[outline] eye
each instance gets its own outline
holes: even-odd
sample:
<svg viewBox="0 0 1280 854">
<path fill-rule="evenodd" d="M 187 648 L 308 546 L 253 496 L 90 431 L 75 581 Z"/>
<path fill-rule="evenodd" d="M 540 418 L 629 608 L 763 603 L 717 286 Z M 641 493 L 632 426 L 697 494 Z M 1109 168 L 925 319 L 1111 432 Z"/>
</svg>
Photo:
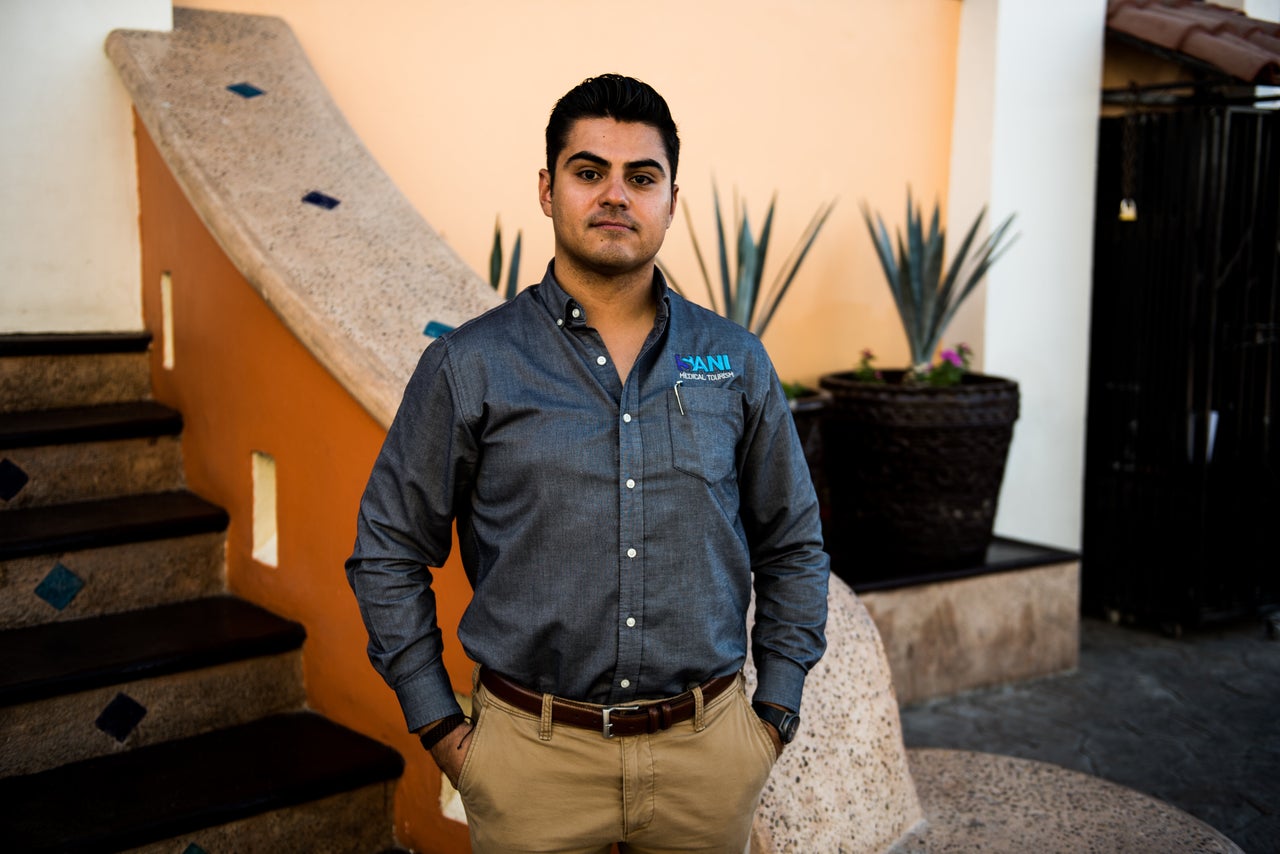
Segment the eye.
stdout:
<svg viewBox="0 0 1280 854">
<path fill-rule="evenodd" d="M 633 176 L 632 181 L 637 184 L 644 186 L 652 185 L 656 183 L 654 178 L 646 174 L 640 174 Z"/>
<path fill-rule="evenodd" d="M 580 170 L 576 173 L 579 178 L 588 181 L 592 181 L 596 180 L 600 177 L 600 173 L 596 170 L 591 168 L 585 168 Z"/>
</svg>

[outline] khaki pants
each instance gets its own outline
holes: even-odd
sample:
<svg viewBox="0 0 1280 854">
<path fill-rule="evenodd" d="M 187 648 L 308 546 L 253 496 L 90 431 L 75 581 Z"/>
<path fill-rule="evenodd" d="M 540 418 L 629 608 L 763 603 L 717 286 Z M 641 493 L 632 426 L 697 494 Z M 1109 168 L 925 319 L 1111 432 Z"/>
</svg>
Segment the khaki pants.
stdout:
<svg viewBox="0 0 1280 854">
<path fill-rule="evenodd" d="M 752 711 L 739 676 L 738 683 L 707 704 L 701 715 L 654 734 L 605 739 L 600 732 L 550 723 L 513 707 L 478 687 L 472 700 L 478 717 L 457 787 L 467 814 L 475 854 L 513 854 L 517 852 L 607 852 L 614 842 L 622 852 L 743 852 L 748 842 L 754 811 L 776 755 L 765 724 Z"/>
</svg>

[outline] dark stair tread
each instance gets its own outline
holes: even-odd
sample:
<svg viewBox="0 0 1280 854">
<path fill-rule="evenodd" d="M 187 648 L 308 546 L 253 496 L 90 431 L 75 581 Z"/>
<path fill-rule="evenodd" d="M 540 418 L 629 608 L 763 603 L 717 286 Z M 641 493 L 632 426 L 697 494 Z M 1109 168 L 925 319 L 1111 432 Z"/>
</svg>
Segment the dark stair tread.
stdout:
<svg viewBox="0 0 1280 854">
<path fill-rule="evenodd" d="M 394 750 L 312 713 L 301 712 L 265 718 L 248 724 L 63 766 L 42 773 L 0 779 L 0 820 L 8 851 L 103 851 L 134 847 L 397 778 L 403 770 L 403 760 Z"/>
<path fill-rule="evenodd" d="M 123 613 L 0 631 L 0 707 L 112 685 L 298 649 L 306 637 L 303 627 L 245 601 L 229 596 L 219 596 Z"/>
<path fill-rule="evenodd" d="M 0 420 L 0 448 L 17 448 L 97 441 L 153 437 L 180 434 L 182 427 L 182 418 L 179 412 L 152 400 L 100 405 L 9 413 Z"/>
<path fill-rule="evenodd" d="M 147 332 L 103 333 L 16 333 L 0 335 L 0 356 L 68 355 L 146 352 L 151 342 L 151 335 Z"/>
<path fill-rule="evenodd" d="M 22 508 L 0 512 L 0 560 L 26 556 L 115 545 L 225 530 L 230 519 L 224 510 L 187 491 L 158 492 L 43 507 Z"/>
</svg>

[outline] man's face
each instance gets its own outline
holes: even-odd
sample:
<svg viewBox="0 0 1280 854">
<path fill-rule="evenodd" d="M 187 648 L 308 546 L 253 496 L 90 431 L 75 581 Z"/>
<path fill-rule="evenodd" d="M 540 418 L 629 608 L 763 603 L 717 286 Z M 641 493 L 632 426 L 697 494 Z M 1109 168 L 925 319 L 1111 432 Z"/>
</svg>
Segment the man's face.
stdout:
<svg viewBox="0 0 1280 854">
<path fill-rule="evenodd" d="M 678 188 L 671 182 L 670 171 L 660 133 L 650 125 L 603 118 L 578 119 L 570 128 L 565 147 L 557 157 L 554 187 L 547 169 L 540 170 L 539 192 L 543 212 L 553 220 L 558 272 L 566 265 L 598 275 L 617 276 L 633 272 L 651 264 L 661 246 L 673 216 Z"/>
</svg>

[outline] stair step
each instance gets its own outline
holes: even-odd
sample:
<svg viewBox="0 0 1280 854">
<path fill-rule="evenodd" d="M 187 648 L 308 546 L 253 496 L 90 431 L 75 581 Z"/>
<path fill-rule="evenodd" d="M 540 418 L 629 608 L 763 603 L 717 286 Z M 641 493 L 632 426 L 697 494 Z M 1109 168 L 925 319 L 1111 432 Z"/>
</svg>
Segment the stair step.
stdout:
<svg viewBox="0 0 1280 854">
<path fill-rule="evenodd" d="M 13 628 L 137 610 L 170 603 L 218 595 L 226 590 L 226 536 L 222 530 L 209 533 L 0 560 L 0 627 Z"/>
<path fill-rule="evenodd" d="M 115 404 L 11 413 L 0 418 L 0 511 L 102 499 L 121 495 L 176 490 L 185 486 L 180 439 L 182 420 L 180 413 L 149 400 Z"/>
<path fill-rule="evenodd" d="M 403 771 L 403 761 L 394 750 L 313 714 L 304 712 L 268 717 L 252 723 L 76 763 L 38 773 L 0 779 L 0 826 L 5 827 L 6 848 L 28 852 L 117 850 L 171 838 L 394 779 Z M 365 817 L 376 824 L 384 817 Z"/>
<path fill-rule="evenodd" d="M 222 596 L 61 623 L 45 624 L 0 632 L 0 707 L 136 680 L 297 649 L 306 637 L 302 626 L 235 597 Z"/>
<path fill-rule="evenodd" d="M 151 339 L 148 333 L 104 333 L 100 334 L 30 334 L 0 335 L 0 413 L 71 407 L 146 399 L 150 396 L 150 359 L 148 350 Z"/>
<path fill-rule="evenodd" d="M 0 560 L 65 551 L 86 549 L 224 530 L 230 521 L 224 510 L 187 491 L 174 491 L 129 496 L 68 504 L 10 510 L 0 514 Z"/>
<path fill-rule="evenodd" d="M 107 332 L 93 333 L 12 333 L 0 335 L 0 357 L 147 352 L 152 337 L 148 331 L 114 333 Z"/>
<path fill-rule="evenodd" d="M 305 709 L 301 649 L 160 676 L 148 676 L 131 681 L 0 708 L 0 767 L 6 775 L 31 774 L 70 763 L 191 736 L 277 714 Z"/>
<path fill-rule="evenodd" d="M 0 423 L 0 449 L 28 448 L 49 445 L 178 435 L 182 429 L 182 416 L 177 411 L 152 401 L 136 401 L 91 406 L 9 413 Z"/>
</svg>

